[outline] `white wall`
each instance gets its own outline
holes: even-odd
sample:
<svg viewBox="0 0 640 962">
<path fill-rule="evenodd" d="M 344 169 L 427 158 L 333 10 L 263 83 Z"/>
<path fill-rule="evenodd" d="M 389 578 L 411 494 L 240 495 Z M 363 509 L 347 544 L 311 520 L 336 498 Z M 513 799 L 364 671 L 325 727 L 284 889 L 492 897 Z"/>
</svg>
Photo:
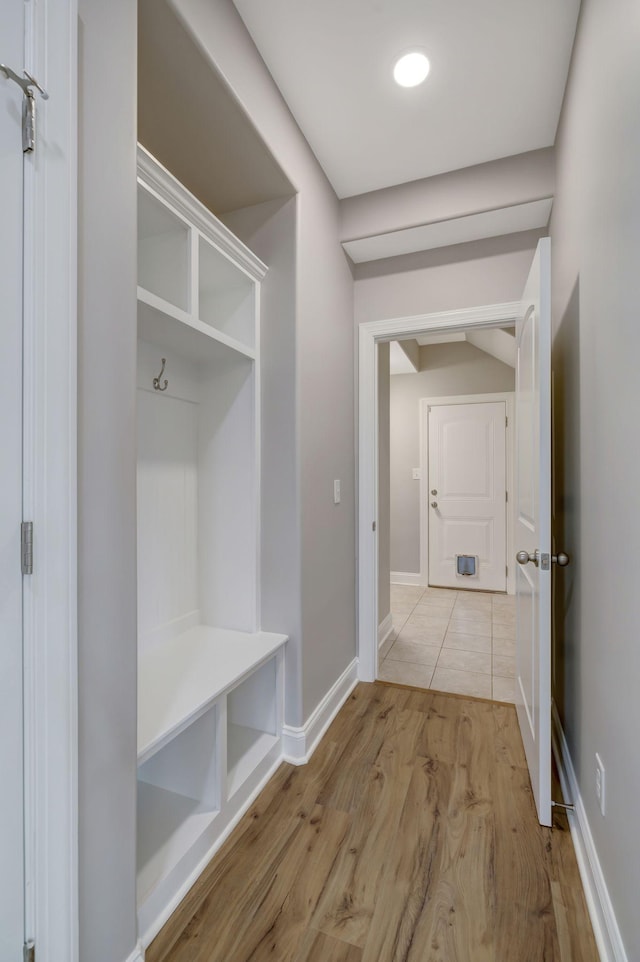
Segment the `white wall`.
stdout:
<svg viewBox="0 0 640 962">
<path fill-rule="evenodd" d="M 136 539 L 135 422 L 136 290 L 136 9 L 134 0 L 79 0 L 79 188 L 78 503 L 79 521 L 78 555 L 79 764 L 79 865 L 80 959 L 95 962 L 119 962 L 129 956 L 136 942 Z"/>
<path fill-rule="evenodd" d="M 513 369 L 466 342 L 456 342 L 447 344 L 424 346 L 420 348 L 420 372 L 413 374 L 395 375 L 391 377 L 390 398 L 390 571 L 420 573 L 420 542 L 419 481 L 412 479 L 412 468 L 420 466 L 420 438 L 419 405 L 421 398 L 504 392 L 512 392 L 515 386 L 515 373 Z"/>
<path fill-rule="evenodd" d="M 551 223 L 554 344 L 556 463 L 556 544 L 572 556 L 571 567 L 556 575 L 559 597 L 556 631 L 556 696 L 585 807 L 629 960 L 640 959 L 640 917 L 638 910 L 640 835 L 637 829 L 637 805 L 640 794 L 640 766 L 638 759 L 640 647 L 638 643 L 637 546 L 640 542 L 638 427 L 640 331 L 637 312 L 640 301 L 640 78 L 640 6 L 633 0 L 584 0 L 557 143 L 557 192 Z M 606 768 L 607 816 L 600 815 L 595 794 L 595 752 L 599 752 Z"/>
</svg>

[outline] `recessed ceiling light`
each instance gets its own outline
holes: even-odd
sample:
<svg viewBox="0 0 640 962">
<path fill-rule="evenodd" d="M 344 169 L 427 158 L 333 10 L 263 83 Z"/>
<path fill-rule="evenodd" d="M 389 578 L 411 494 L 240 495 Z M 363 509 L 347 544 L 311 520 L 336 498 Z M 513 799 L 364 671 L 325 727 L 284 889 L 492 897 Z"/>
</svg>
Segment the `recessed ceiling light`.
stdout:
<svg viewBox="0 0 640 962">
<path fill-rule="evenodd" d="M 399 58 L 395 65 L 393 72 L 394 78 L 397 83 L 404 87 L 412 87 L 421 84 L 426 78 L 430 69 L 430 64 L 428 58 L 421 52 L 414 51 L 406 54 Z"/>
</svg>

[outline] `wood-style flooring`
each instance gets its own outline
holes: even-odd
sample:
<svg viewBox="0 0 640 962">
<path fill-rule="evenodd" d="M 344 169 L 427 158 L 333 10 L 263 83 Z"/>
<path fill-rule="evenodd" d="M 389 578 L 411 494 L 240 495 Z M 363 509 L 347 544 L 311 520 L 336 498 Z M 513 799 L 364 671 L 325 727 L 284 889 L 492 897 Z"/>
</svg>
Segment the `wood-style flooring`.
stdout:
<svg viewBox="0 0 640 962">
<path fill-rule="evenodd" d="M 147 962 L 421 962 L 594 962 L 598 959 L 565 815 L 557 813 L 551 830 L 538 826 L 514 706 L 376 683 L 357 686 L 306 767 L 283 764 L 146 953 Z"/>
</svg>

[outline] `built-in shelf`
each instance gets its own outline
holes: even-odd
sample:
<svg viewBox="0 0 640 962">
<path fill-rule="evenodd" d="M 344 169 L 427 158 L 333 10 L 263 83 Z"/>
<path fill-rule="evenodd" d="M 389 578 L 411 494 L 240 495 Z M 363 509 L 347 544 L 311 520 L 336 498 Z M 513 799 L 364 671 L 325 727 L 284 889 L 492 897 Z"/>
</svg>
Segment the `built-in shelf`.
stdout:
<svg viewBox="0 0 640 962">
<path fill-rule="evenodd" d="M 282 759 L 284 635 L 261 631 L 260 595 L 260 284 L 267 267 L 142 147 L 138 153 L 137 476 L 138 685 L 138 926 L 145 947 L 231 827 Z"/>
<path fill-rule="evenodd" d="M 233 337 L 195 318 L 149 291 L 138 287 L 138 335 L 141 339 L 154 343 L 160 348 L 178 353 L 188 359 L 205 365 L 213 361 L 224 360 L 229 357 L 232 352 L 250 360 L 255 360 L 255 350 Z"/>
<path fill-rule="evenodd" d="M 141 286 L 150 290 L 160 298 L 182 310 L 189 311 L 190 289 L 190 257 L 192 230 L 190 226 L 145 186 L 139 184 L 138 193 L 138 281 Z"/>
<path fill-rule="evenodd" d="M 138 801 L 139 821 L 137 847 L 138 868 L 137 883 L 137 901 L 142 903 L 159 882 L 171 872 L 183 856 L 198 840 L 213 822 L 218 812 L 214 809 L 209 809 L 199 800 L 138 780 Z"/>
<path fill-rule="evenodd" d="M 262 632 L 252 634 L 203 626 L 198 626 L 173 639 L 146 652 L 140 657 L 138 687 L 138 763 L 142 764 L 203 713 L 224 692 L 230 689 L 283 647 L 287 639 L 284 635 Z"/>
<path fill-rule="evenodd" d="M 244 783 L 248 777 L 279 741 L 280 736 L 245 726 L 229 723 L 227 728 L 228 746 L 228 759 L 227 794 L 230 799 Z"/>
<path fill-rule="evenodd" d="M 256 286 L 249 276 L 240 271 L 210 243 L 204 237 L 200 237 L 199 248 L 199 267 L 198 316 L 200 320 L 217 328 L 249 347 L 255 346 L 255 314 Z"/>
</svg>

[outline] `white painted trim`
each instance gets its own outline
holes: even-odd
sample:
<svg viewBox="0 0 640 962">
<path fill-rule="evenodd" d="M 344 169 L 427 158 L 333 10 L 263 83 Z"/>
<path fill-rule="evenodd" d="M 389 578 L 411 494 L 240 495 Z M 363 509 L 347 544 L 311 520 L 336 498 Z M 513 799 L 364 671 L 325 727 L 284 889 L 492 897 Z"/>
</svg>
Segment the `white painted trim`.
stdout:
<svg viewBox="0 0 640 962">
<path fill-rule="evenodd" d="M 365 322 L 358 327 L 358 588 L 358 651 L 359 679 L 363 681 L 375 681 L 378 667 L 377 633 L 378 579 L 378 539 L 374 524 L 377 520 L 378 508 L 377 474 L 378 470 L 378 422 L 377 343 L 423 333 L 496 327 L 515 322 L 520 305 L 518 301 L 453 311 Z"/>
<path fill-rule="evenodd" d="M 576 811 L 567 813 L 578 865 L 601 962 L 629 962 L 599 859 L 568 746 L 555 703 L 552 703 L 552 740 L 553 750 L 559 772 L 562 790 L 565 800 L 574 804 Z"/>
<path fill-rule="evenodd" d="M 127 958 L 126 962 L 144 962 L 145 956 L 145 951 L 144 947 L 141 942 L 138 942 L 132 954 Z"/>
<path fill-rule="evenodd" d="M 422 572 L 392 572 L 390 574 L 390 578 L 391 584 L 413 586 L 426 587 L 426 582 L 423 578 Z"/>
<path fill-rule="evenodd" d="M 429 513 L 426 509 L 428 498 L 428 411 L 430 407 L 448 404 L 462 404 L 504 402 L 507 417 L 506 438 L 506 489 L 509 494 L 506 511 L 506 543 L 505 550 L 508 573 L 506 580 L 506 590 L 509 595 L 515 595 L 515 560 L 509 561 L 515 557 L 514 536 L 515 474 L 515 392 L 500 392 L 496 393 L 427 398 L 421 398 L 419 402 L 419 412 L 420 500 L 419 508 L 420 542 L 420 584 L 427 586 L 429 582 L 428 551 L 428 535 Z"/>
<path fill-rule="evenodd" d="M 381 649 L 389 637 L 393 630 L 393 617 L 390 611 L 378 627 L 378 648 Z"/>
<path fill-rule="evenodd" d="M 308 762 L 332 721 L 351 693 L 358 682 L 358 662 L 355 658 L 348 666 L 316 707 L 307 721 L 302 727 L 283 726 L 283 760 L 295 765 L 302 765 Z"/>
<path fill-rule="evenodd" d="M 25 865 L 26 871 L 25 936 L 38 945 L 38 955 L 50 962 L 78 962 L 78 937 L 77 554 L 76 442 L 77 432 L 77 0 L 36 0 L 26 5 L 25 65 L 51 94 L 46 103 L 37 98 L 38 122 L 36 151 L 25 158 L 24 389 L 24 518 L 34 522 L 34 575 L 24 579 L 25 730 Z"/>
</svg>

